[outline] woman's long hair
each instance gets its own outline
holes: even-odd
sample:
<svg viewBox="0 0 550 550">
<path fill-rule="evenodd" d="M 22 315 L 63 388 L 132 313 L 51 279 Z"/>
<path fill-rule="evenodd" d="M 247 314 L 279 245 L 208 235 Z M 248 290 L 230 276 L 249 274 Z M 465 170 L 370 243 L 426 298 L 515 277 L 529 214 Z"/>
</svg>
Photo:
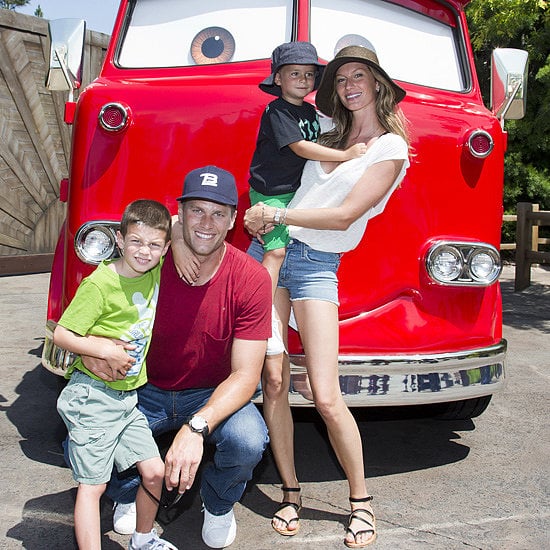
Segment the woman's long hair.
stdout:
<svg viewBox="0 0 550 550">
<path fill-rule="evenodd" d="M 365 64 L 365 67 L 371 71 L 375 79 L 379 84 L 380 88 L 376 95 L 376 100 L 375 105 L 377 118 L 382 127 L 388 132 L 396 134 L 402 137 L 410 147 L 410 142 L 407 130 L 407 122 L 405 117 L 398 105 L 392 88 L 384 77 L 375 69 L 370 67 Z M 337 149 L 345 149 L 348 137 L 351 130 L 352 118 L 352 112 L 345 108 L 342 104 L 336 92 L 336 86 L 333 86 L 331 99 L 334 106 L 332 120 L 333 118 L 334 128 L 320 136 L 318 142 L 323 145 Z"/>
</svg>

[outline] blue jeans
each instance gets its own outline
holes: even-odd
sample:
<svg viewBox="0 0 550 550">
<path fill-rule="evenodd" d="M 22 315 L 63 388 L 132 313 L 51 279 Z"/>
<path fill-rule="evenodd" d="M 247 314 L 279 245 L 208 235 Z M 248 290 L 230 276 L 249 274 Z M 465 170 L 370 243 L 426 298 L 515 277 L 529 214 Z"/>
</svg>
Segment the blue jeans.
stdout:
<svg viewBox="0 0 550 550">
<path fill-rule="evenodd" d="M 252 477 L 253 470 L 259 462 L 268 443 L 267 429 L 264 421 L 254 404 L 249 402 L 220 424 L 207 438 L 207 443 L 216 445 L 213 462 L 206 465 L 202 473 L 200 492 L 203 503 L 209 512 L 214 515 L 222 515 L 230 511 L 243 495 L 247 483 Z M 162 390 L 149 383 L 138 390 L 138 407 L 145 415 L 155 437 L 170 431 L 177 430 L 208 401 L 215 388 L 176 391 Z M 134 501 L 140 481 L 137 472 L 135 476 L 120 478 L 113 474 L 106 493 L 116 502 L 126 503 Z"/>
</svg>

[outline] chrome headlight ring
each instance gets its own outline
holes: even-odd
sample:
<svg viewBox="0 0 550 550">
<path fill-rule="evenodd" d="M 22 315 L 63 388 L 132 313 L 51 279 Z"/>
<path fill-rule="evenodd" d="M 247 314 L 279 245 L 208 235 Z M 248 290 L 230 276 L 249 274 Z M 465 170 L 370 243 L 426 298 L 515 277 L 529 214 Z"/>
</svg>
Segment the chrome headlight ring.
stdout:
<svg viewBox="0 0 550 550">
<path fill-rule="evenodd" d="M 459 286 L 488 286 L 494 283 L 498 278 L 502 269 L 500 254 L 496 248 L 490 244 L 477 242 L 463 242 L 441 241 L 432 245 L 427 253 L 425 263 L 429 277 L 437 284 Z"/>
<path fill-rule="evenodd" d="M 119 222 L 103 221 L 94 221 L 83 224 L 77 232 L 74 241 L 75 251 L 77 255 L 83 262 L 94 265 L 98 265 L 101 261 L 119 256 L 116 241 L 116 232 L 119 227 Z"/>
</svg>

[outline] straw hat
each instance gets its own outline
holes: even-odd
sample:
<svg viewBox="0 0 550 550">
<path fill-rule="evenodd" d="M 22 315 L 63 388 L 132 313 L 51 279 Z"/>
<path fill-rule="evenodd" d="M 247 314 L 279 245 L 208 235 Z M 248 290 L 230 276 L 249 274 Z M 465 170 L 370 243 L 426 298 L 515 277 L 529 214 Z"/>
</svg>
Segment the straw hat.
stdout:
<svg viewBox="0 0 550 550">
<path fill-rule="evenodd" d="M 325 68 L 322 79 L 316 94 L 316 104 L 319 110 L 324 114 L 331 117 L 333 113 L 333 106 L 332 99 L 335 83 L 334 81 L 337 70 L 346 63 L 355 62 L 363 63 L 375 69 L 375 77 L 377 73 L 383 77 L 391 87 L 395 95 L 397 104 L 405 97 L 406 93 L 404 89 L 397 85 L 381 67 L 375 52 L 363 46 L 359 46 L 351 45 L 343 48 L 338 52 L 333 60 L 329 62 Z"/>
</svg>

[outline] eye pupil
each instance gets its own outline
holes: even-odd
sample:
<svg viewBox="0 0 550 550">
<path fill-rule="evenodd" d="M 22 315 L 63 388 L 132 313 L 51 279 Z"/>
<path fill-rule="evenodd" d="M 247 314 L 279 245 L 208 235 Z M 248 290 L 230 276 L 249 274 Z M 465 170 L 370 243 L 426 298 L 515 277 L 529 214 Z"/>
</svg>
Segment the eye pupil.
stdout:
<svg viewBox="0 0 550 550">
<path fill-rule="evenodd" d="M 203 64 L 222 63 L 229 62 L 232 58 L 235 51 L 235 41 L 230 32 L 221 27 L 209 27 L 200 31 L 194 38 L 191 44 L 191 55 L 194 61 L 199 65 Z"/>
<path fill-rule="evenodd" d="M 211 59 L 216 58 L 221 55 L 224 49 L 224 43 L 222 39 L 218 36 L 214 36 L 207 39 L 203 42 L 201 49 L 202 53 L 206 57 Z"/>
</svg>

